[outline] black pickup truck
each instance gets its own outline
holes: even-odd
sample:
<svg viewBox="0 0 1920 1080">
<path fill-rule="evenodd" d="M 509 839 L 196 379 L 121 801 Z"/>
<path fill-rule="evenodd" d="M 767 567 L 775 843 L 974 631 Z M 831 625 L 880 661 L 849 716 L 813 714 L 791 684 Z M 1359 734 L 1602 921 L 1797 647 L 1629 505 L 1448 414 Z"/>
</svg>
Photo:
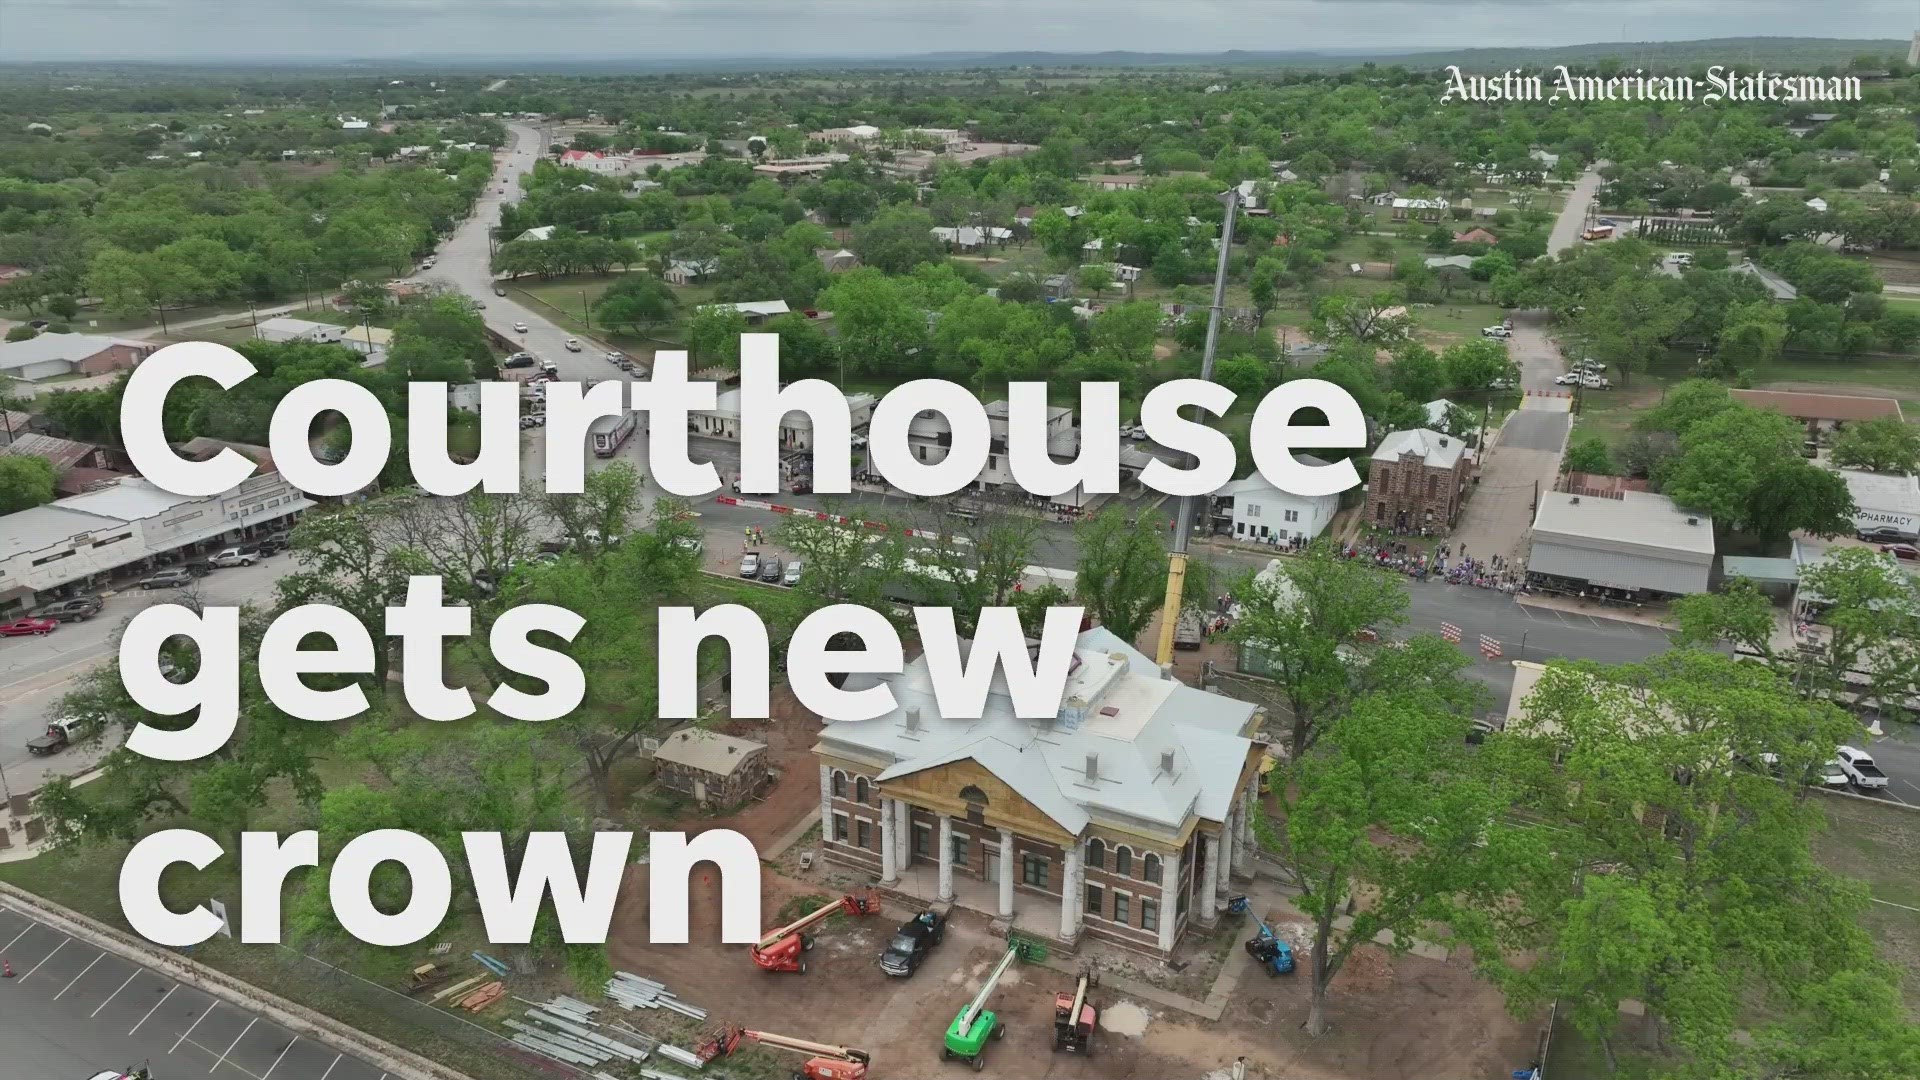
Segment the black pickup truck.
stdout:
<svg viewBox="0 0 1920 1080">
<path fill-rule="evenodd" d="M 928 954 L 943 941 L 946 917 L 934 911 L 926 911 L 903 924 L 892 937 L 880 958 L 880 969 L 888 975 L 910 977 Z"/>
</svg>

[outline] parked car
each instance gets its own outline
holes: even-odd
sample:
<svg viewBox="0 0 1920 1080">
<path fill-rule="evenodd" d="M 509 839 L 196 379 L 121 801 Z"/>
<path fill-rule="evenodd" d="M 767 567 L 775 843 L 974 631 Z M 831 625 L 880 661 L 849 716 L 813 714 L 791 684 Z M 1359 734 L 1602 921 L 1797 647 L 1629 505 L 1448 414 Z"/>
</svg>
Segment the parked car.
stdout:
<svg viewBox="0 0 1920 1080">
<path fill-rule="evenodd" d="M 570 352 L 581 352 L 583 348 L 580 342 L 574 338 L 568 338 L 564 343 L 564 348 Z"/>
<path fill-rule="evenodd" d="M 1694 258 L 1693 254 L 1689 252 L 1672 252 L 1668 257 L 1669 261 L 1676 266 L 1690 266 Z"/>
<path fill-rule="evenodd" d="M 781 581 L 784 570 L 784 565 L 780 557 L 769 555 L 762 558 L 760 564 L 757 575 L 759 580 L 766 583 L 777 583 Z"/>
<path fill-rule="evenodd" d="M 52 632 L 59 627 L 59 620 L 51 618 L 28 616 L 5 623 L 0 625 L 0 637 L 33 636 L 43 636 Z"/>
<path fill-rule="evenodd" d="M 246 549 L 238 547 L 231 547 L 223 550 L 212 557 L 209 561 L 216 567 L 222 568 L 251 566 L 258 561 L 257 552 L 251 552 Z"/>
<path fill-rule="evenodd" d="M 506 291 L 504 287 L 495 285 L 493 289 L 494 296 L 503 297 L 506 295 Z"/>
<path fill-rule="evenodd" d="M 606 353 L 605 359 L 609 362 L 617 364 L 624 359 L 624 354 L 619 351 L 610 351 Z"/>
<path fill-rule="evenodd" d="M 803 564 L 802 560 L 795 560 L 787 564 L 782 580 L 782 584 L 788 587 L 796 587 L 801 579 Z"/>
<path fill-rule="evenodd" d="M 675 546 L 692 554 L 697 557 L 703 552 L 704 544 L 702 538 L 695 536 L 685 536 L 674 539 Z"/>
<path fill-rule="evenodd" d="M 1555 377 L 1554 382 L 1558 385 L 1574 385 L 1580 382 L 1581 378 L 1581 374 L 1574 372 L 1567 372 Z"/>
<path fill-rule="evenodd" d="M 1843 765 L 1837 760 L 1830 760 L 1816 770 L 1809 782 L 1828 788 L 1847 788 L 1851 781 Z"/>
<path fill-rule="evenodd" d="M 1494 325 L 1482 329 L 1481 333 L 1485 337 L 1500 339 L 1511 338 L 1512 332 L 1506 325 Z"/>
<path fill-rule="evenodd" d="M 511 355 L 503 363 L 503 368 L 514 369 L 531 367 L 535 365 L 535 359 L 531 354 L 522 352 Z"/>
<path fill-rule="evenodd" d="M 254 546 L 261 558 L 267 558 L 289 547 L 290 539 L 286 534 L 273 534 L 258 541 Z"/>
<path fill-rule="evenodd" d="M 528 333 L 528 326 L 523 322 L 514 322 L 513 327 L 514 331 L 518 333 Z"/>
<path fill-rule="evenodd" d="M 41 756 L 58 752 L 77 741 L 81 735 L 82 722 L 78 719 L 70 717 L 60 717 L 51 721 L 44 732 L 28 741 L 27 748 L 32 755 Z"/>
<path fill-rule="evenodd" d="M 530 429 L 538 425 L 542 422 L 533 414 L 527 414 L 520 417 L 519 425 L 523 429 Z"/>
<path fill-rule="evenodd" d="M 1856 533 L 1858 539 L 1872 543 L 1896 543 L 1920 540 L 1920 536 L 1892 526 L 1876 526 L 1870 528 L 1858 529 Z"/>
<path fill-rule="evenodd" d="M 31 616 L 51 619 L 64 622 L 76 622 L 83 621 L 100 613 L 104 607 L 104 602 L 100 597 L 89 595 L 60 601 L 40 607 L 29 613 Z"/>
<path fill-rule="evenodd" d="M 748 551 L 743 554 L 739 570 L 739 576 L 743 578 L 756 578 L 759 572 L 760 558 L 759 553 L 754 551 Z"/>
<path fill-rule="evenodd" d="M 1609 389 L 1611 385 L 1610 380 L 1603 376 L 1591 374 L 1584 374 L 1579 377 L 1579 382 L 1582 387 L 1588 389 Z"/>
<path fill-rule="evenodd" d="M 182 588 L 191 584 L 194 576 L 189 570 L 178 568 L 159 571 L 139 581 L 139 587 L 144 590 L 163 588 Z"/>
<path fill-rule="evenodd" d="M 881 954 L 879 965 L 884 974 L 899 977 L 909 977 L 932 950 L 942 943 L 944 938 L 945 918 L 933 910 L 921 913 L 899 927 Z"/>
<path fill-rule="evenodd" d="M 1888 776 L 1877 767 L 1871 756 L 1863 750 L 1849 746 L 1839 746 L 1836 751 L 1836 757 L 1852 786 L 1864 790 L 1878 790 L 1888 788 Z"/>
<path fill-rule="evenodd" d="M 1902 543 L 1881 545 L 1879 549 L 1882 553 L 1891 554 L 1897 559 L 1905 561 L 1920 559 L 1920 548 L 1912 544 Z"/>
</svg>

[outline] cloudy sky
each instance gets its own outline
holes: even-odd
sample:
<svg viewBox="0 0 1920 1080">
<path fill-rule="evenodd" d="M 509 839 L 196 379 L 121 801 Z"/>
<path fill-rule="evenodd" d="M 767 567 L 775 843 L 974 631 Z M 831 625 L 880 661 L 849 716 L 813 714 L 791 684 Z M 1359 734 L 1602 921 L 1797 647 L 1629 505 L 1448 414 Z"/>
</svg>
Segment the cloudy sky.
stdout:
<svg viewBox="0 0 1920 1080">
<path fill-rule="evenodd" d="M 963 50 L 1177 51 L 1457 47 L 1479 45 L 1561 45 L 1603 41 L 1676 40 L 1749 35 L 1903 39 L 1920 25 L 1920 0 L 1442 0 L 0 0 L 0 59 L 131 58 L 159 60 L 332 55 L 341 59 L 409 55 L 565 56 L 867 56 Z"/>
</svg>

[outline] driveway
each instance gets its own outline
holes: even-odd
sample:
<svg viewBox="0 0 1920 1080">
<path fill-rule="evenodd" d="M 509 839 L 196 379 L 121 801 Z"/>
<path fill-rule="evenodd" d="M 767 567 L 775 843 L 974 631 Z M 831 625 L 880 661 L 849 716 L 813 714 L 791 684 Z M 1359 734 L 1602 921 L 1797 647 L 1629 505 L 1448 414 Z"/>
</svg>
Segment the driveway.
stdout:
<svg viewBox="0 0 1920 1080">
<path fill-rule="evenodd" d="M 1454 545 L 1470 555 L 1483 558 L 1497 553 L 1517 563 L 1523 562 L 1537 493 L 1553 490 L 1571 423 L 1570 398 L 1530 394 L 1522 399 L 1522 406 L 1505 420 L 1497 440 L 1481 465 L 1480 478 L 1453 536 Z"/>
</svg>

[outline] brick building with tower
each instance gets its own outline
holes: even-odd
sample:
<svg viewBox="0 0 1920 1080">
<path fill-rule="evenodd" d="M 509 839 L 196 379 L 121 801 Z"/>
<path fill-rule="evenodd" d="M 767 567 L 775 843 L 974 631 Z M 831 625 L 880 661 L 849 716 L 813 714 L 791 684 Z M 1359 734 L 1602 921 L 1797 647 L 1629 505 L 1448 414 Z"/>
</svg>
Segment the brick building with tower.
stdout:
<svg viewBox="0 0 1920 1080">
<path fill-rule="evenodd" d="M 1416 531 L 1423 527 L 1442 532 L 1455 525 L 1464 503 L 1472 464 L 1465 443 L 1460 438 L 1424 428 L 1391 432 L 1372 453 L 1366 493 L 1365 523 L 1387 530 Z"/>
</svg>

